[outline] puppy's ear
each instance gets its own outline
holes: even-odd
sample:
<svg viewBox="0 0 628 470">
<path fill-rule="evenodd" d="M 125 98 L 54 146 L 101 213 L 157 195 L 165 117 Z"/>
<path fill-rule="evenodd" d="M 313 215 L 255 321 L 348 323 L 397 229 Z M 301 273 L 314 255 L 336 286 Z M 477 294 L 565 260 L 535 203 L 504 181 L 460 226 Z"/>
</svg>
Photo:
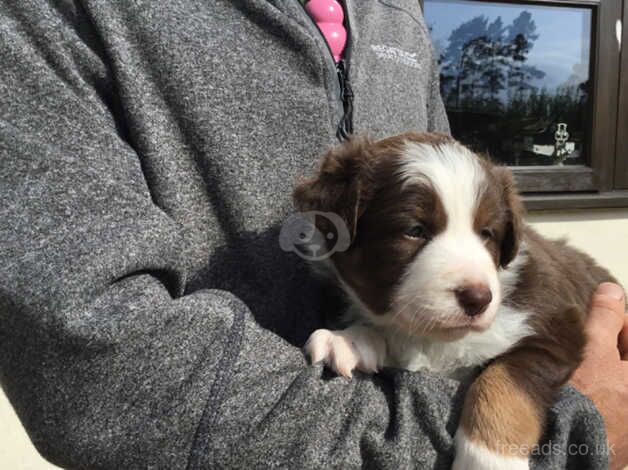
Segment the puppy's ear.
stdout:
<svg viewBox="0 0 628 470">
<path fill-rule="evenodd" d="M 297 185 L 293 194 L 296 207 L 300 212 L 317 211 L 334 213 L 341 217 L 347 226 L 352 242 L 355 237 L 358 219 L 364 211 L 366 201 L 369 197 L 372 186 L 372 164 L 374 159 L 371 143 L 368 138 L 356 136 L 329 151 L 323 158 L 318 174 L 312 179 L 304 181 Z"/>
<path fill-rule="evenodd" d="M 502 202 L 504 206 L 506 214 L 506 226 L 500 248 L 500 265 L 505 268 L 517 255 L 523 233 L 523 219 L 525 211 L 517 190 L 512 172 L 507 168 L 498 166 L 493 168 L 493 173 L 496 178 L 502 194 Z"/>
</svg>

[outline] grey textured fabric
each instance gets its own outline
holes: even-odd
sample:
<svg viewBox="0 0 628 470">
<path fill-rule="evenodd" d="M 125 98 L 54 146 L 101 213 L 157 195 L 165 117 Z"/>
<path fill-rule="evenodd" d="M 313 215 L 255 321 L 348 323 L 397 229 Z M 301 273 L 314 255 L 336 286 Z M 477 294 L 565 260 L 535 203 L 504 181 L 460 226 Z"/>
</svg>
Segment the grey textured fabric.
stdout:
<svg viewBox="0 0 628 470">
<path fill-rule="evenodd" d="M 350 381 L 329 376 L 319 367 L 308 367 L 299 348 L 324 315 L 339 308 L 330 288 L 313 279 L 300 259 L 279 249 L 278 228 L 291 211 L 290 192 L 296 178 L 312 172 L 322 151 L 335 142 L 336 125 L 343 114 L 336 71 L 324 41 L 297 0 L 81 0 L 1 0 L 0 11 L 0 381 L 38 450 L 54 463 L 71 469 L 317 467 L 448 468 L 464 384 L 428 375 L 391 370 Z M 348 51 L 355 98 L 354 129 L 377 136 L 409 130 L 447 130 L 426 28 L 416 0 L 346 1 L 352 37 Z M 547 438 L 566 448 L 567 441 L 597 446 L 604 442 L 602 419 L 589 401 L 568 388 L 552 415 Z M 606 457 L 590 454 L 569 460 L 570 468 L 604 468 Z M 568 461 L 563 453 L 553 453 L 535 461 L 538 468 L 560 468 Z"/>
</svg>

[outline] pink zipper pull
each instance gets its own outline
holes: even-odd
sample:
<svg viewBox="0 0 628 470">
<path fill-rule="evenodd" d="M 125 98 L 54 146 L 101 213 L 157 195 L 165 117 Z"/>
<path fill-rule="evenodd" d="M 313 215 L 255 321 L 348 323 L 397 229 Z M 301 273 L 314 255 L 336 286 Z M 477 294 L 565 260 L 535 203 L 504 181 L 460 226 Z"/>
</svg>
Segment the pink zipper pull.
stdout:
<svg viewBox="0 0 628 470">
<path fill-rule="evenodd" d="M 309 0 L 305 5 L 306 11 L 317 25 L 329 46 L 336 63 L 340 62 L 346 43 L 347 37 L 347 33 L 343 25 L 344 17 L 343 7 L 335 0 Z"/>
</svg>

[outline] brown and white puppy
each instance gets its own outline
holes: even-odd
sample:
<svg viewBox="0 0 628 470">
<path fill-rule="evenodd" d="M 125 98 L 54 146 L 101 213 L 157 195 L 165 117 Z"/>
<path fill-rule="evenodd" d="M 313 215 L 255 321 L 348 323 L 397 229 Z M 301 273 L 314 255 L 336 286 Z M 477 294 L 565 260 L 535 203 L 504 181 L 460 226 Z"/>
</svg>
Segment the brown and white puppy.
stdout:
<svg viewBox="0 0 628 470">
<path fill-rule="evenodd" d="M 581 360 L 585 339 L 583 321 L 596 286 L 613 278 L 588 256 L 561 243 L 546 240 L 524 224 L 522 207 L 509 169 L 495 166 L 445 135 L 409 133 L 374 142 L 357 137 L 325 154 L 319 174 L 297 186 L 294 196 L 299 211 L 320 211 L 340 215 L 352 235 L 348 250 L 335 252 L 324 264 L 350 299 L 350 326 L 342 331 L 316 330 L 304 348 L 313 362 L 323 361 L 339 374 L 350 377 L 354 369 L 372 373 L 384 366 L 429 370 L 455 377 L 477 366 L 485 366 L 467 392 L 461 421 L 455 436 L 456 454 L 453 469 L 528 469 L 528 455 L 542 435 L 546 411 Z M 320 231 L 329 230 L 321 217 Z"/>
</svg>

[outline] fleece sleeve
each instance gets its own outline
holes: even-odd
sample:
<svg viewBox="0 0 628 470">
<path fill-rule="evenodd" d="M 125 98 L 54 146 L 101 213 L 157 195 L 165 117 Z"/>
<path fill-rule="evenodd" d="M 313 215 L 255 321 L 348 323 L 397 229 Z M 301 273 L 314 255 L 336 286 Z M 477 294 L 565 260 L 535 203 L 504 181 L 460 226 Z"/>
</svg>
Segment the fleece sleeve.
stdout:
<svg viewBox="0 0 628 470">
<path fill-rule="evenodd" d="M 209 289 L 182 296 L 187 276 L 185 230 L 154 204 L 145 180 L 141 160 L 124 138 L 124 123 L 112 117 L 119 102 L 104 58 L 86 20 L 65 2 L 0 1 L 0 312 L 0 382 L 39 452 L 62 468 L 129 469 L 376 467 L 383 468 L 449 468 L 452 457 L 452 435 L 456 428 L 463 387 L 456 382 L 432 376 L 391 370 L 374 377 L 358 377 L 350 382 L 327 375 L 320 367 L 307 367 L 299 350 L 256 324 L 243 302 L 227 292 Z M 559 436 L 561 445 L 575 437 L 592 445 L 600 439 L 600 417 L 585 399 L 575 396 L 564 399 L 561 411 L 550 428 L 550 438 Z M 557 468 L 552 456 L 544 468 Z"/>
<path fill-rule="evenodd" d="M 225 344 L 234 325 L 240 325 L 248 310 L 239 300 L 224 292 L 208 291 L 180 297 L 186 276 L 185 260 L 180 257 L 186 242 L 182 229 L 152 202 L 138 157 L 124 139 L 121 123 L 113 121 L 111 110 L 116 105 L 108 71 L 87 28 L 88 22 L 74 22 L 77 10 L 63 6 L 62 2 L 0 2 L 0 267 L 0 382 L 39 452 L 63 468 L 184 468 L 203 412 L 212 395 L 212 389 L 228 359 Z"/>
</svg>

